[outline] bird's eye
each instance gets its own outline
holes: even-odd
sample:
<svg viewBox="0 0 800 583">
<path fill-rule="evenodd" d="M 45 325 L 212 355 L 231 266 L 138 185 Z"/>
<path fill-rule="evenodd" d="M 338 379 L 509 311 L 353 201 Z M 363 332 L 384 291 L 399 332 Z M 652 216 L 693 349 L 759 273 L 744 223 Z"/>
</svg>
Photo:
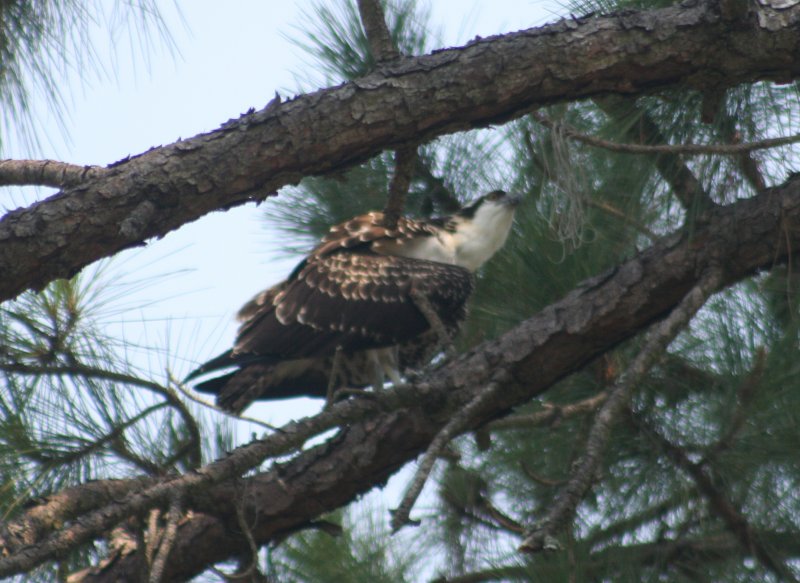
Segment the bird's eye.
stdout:
<svg viewBox="0 0 800 583">
<path fill-rule="evenodd" d="M 489 201 L 495 201 L 502 197 L 505 193 L 501 190 L 491 192 L 487 197 Z"/>
</svg>

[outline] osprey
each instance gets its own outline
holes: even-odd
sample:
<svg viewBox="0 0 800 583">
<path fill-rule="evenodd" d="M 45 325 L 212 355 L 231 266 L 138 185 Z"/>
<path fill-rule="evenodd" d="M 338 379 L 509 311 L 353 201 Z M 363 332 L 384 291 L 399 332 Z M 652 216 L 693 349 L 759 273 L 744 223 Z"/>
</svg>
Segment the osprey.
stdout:
<svg viewBox="0 0 800 583">
<path fill-rule="evenodd" d="M 306 396 L 325 396 L 340 388 L 382 387 L 387 377 L 394 383 L 400 382 L 402 372 L 422 367 L 449 344 L 466 316 L 466 303 L 473 289 L 473 273 L 502 247 L 508 235 L 519 198 L 498 190 L 484 195 L 451 216 L 426 220 L 399 218 L 394 228 L 385 227 L 383 213 L 372 211 L 335 226 L 284 281 L 258 294 L 239 311 L 240 326 L 234 347 L 189 373 L 187 381 L 214 371 L 233 370 L 195 385 L 198 391 L 216 394 L 220 407 L 239 413 L 254 401 Z"/>
</svg>

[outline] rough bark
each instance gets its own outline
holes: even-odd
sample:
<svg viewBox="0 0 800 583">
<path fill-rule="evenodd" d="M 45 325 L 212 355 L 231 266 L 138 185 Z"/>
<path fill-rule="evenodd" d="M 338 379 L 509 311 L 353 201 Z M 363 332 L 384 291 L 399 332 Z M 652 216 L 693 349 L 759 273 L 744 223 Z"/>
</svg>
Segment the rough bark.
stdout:
<svg viewBox="0 0 800 583">
<path fill-rule="evenodd" d="M 433 435 L 499 371 L 507 371 L 514 378 L 481 411 L 470 426 L 474 428 L 509 411 L 669 313 L 709 268 L 721 269 L 723 287 L 787 259 L 800 244 L 800 177 L 793 177 L 783 185 L 753 198 L 711 211 L 703 223 L 686 232 L 663 238 L 649 249 L 616 268 L 587 281 L 559 301 L 492 342 L 485 343 L 415 385 L 398 389 L 407 405 L 391 412 L 376 412 L 372 418 L 343 428 L 335 438 L 269 470 L 244 480 L 244 486 L 226 482 L 193 494 L 186 503 L 195 513 L 181 525 L 165 573 L 168 580 L 183 580 L 199 573 L 213 563 L 249 552 L 246 542 L 234 520 L 236 503 L 243 503 L 255 539 L 260 544 L 281 539 L 286 533 L 309 524 L 321 513 L 337 508 L 385 481 L 398 468 L 425 450 Z M 96 573 L 84 573 L 84 581 L 131 581 L 138 568 L 139 554 L 134 552 L 111 563 Z"/>
<path fill-rule="evenodd" d="M 28 289 L 39 289 L 52 279 L 71 276 L 90 262 L 163 235 L 209 212 L 264 198 L 308 175 L 318 175 L 356 165 L 384 149 L 420 142 L 448 133 L 505 122 L 542 105 L 613 93 L 638 94 L 678 85 L 710 92 L 757 80 L 790 81 L 800 74 L 800 4 L 777 9 L 755 2 L 741 20 L 722 18 L 716 2 L 690 2 L 658 10 L 570 19 L 536 29 L 477 40 L 464 47 L 449 49 L 418 57 L 403 57 L 360 79 L 248 113 L 212 132 L 165 146 L 119 162 L 83 182 L 34 205 L 8 213 L 0 222 L 0 301 Z"/>
</svg>

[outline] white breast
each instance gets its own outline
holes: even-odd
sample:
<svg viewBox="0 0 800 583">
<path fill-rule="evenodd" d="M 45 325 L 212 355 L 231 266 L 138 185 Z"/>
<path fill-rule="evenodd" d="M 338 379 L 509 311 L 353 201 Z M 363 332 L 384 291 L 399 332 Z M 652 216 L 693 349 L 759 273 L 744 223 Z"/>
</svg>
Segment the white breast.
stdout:
<svg viewBox="0 0 800 583">
<path fill-rule="evenodd" d="M 450 264 L 456 264 L 456 252 L 451 234 L 442 232 L 439 236 L 423 236 L 412 239 L 390 240 L 377 241 L 373 246 L 373 250 L 381 254 L 392 255 L 416 259 L 420 259 Z"/>
</svg>

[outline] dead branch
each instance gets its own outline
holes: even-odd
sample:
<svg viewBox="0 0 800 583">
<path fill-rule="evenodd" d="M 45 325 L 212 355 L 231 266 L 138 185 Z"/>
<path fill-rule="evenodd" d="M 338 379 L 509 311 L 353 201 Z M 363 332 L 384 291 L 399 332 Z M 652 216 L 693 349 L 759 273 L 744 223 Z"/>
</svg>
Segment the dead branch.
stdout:
<svg viewBox="0 0 800 583">
<path fill-rule="evenodd" d="M 607 399 L 598 412 L 591 428 L 584 451 L 577 462 L 568 483 L 559 490 L 547 514 L 535 528 L 529 530 L 519 548 L 521 552 L 532 553 L 552 548 L 555 535 L 572 518 L 579 503 L 591 486 L 600 467 L 601 457 L 610 438 L 612 426 L 625 408 L 633 390 L 668 345 L 685 326 L 713 292 L 717 290 L 722 280 L 722 275 L 718 268 L 713 268 L 702 277 L 698 283 L 663 321 L 657 324 L 647 335 L 642 348 L 629 367 L 618 380 L 610 391 Z"/>
<path fill-rule="evenodd" d="M 415 524 L 410 519 L 410 512 L 421 492 L 433 468 L 435 462 L 449 442 L 461 432 L 465 430 L 474 418 L 491 398 L 496 394 L 500 386 L 500 381 L 494 381 L 481 390 L 460 410 L 446 423 L 431 442 L 418 466 L 413 478 L 407 487 L 401 502 L 397 509 L 392 511 L 391 525 L 393 533 L 410 524 Z"/>
</svg>

